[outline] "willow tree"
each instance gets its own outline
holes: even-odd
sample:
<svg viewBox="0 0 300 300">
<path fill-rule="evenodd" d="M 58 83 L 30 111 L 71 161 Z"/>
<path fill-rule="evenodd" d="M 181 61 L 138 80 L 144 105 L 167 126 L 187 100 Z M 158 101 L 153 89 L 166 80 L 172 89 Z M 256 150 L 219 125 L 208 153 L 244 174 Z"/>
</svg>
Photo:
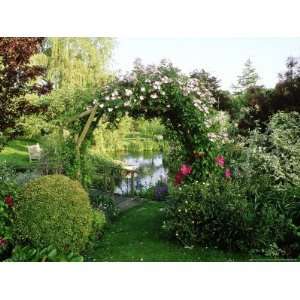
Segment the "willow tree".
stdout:
<svg viewBox="0 0 300 300">
<path fill-rule="evenodd" d="M 104 83 L 109 75 L 108 68 L 114 44 L 114 40 L 111 38 L 102 37 L 98 38 L 50 38 L 45 42 L 43 54 L 36 56 L 34 59 L 47 68 L 48 74 L 48 78 L 54 85 L 54 89 L 69 88 L 67 89 L 82 88 L 89 88 L 98 87 Z"/>
<path fill-rule="evenodd" d="M 47 71 L 47 78 L 53 83 L 53 91 L 46 96 L 32 100 L 47 108 L 45 113 L 39 115 L 37 120 L 40 124 L 48 124 L 55 125 L 50 128 L 60 127 L 66 118 L 79 112 L 85 107 L 90 99 L 95 97 L 95 93 L 110 79 L 109 64 L 114 44 L 114 40 L 111 38 L 47 38 L 43 44 L 43 52 L 36 55 L 32 58 L 32 63 L 44 66 Z M 46 125 L 44 130 L 49 131 L 49 129 Z M 22 123 L 25 124 L 26 120 Z"/>
</svg>

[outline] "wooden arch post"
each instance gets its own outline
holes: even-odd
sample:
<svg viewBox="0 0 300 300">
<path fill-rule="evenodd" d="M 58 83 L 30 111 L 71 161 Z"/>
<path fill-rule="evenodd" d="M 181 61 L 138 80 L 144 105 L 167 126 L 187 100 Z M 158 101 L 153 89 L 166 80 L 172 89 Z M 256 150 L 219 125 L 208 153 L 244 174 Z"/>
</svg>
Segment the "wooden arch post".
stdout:
<svg viewBox="0 0 300 300">
<path fill-rule="evenodd" d="M 71 123 L 78 119 L 82 118 L 86 116 L 89 116 L 85 125 L 81 133 L 80 134 L 76 134 L 75 138 L 75 142 L 76 160 L 79 161 L 80 161 L 80 157 L 81 153 L 80 154 L 81 147 L 87 134 L 96 115 L 98 105 L 95 105 L 94 107 L 68 120 L 66 124 Z M 78 180 L 80 177 L 80 170 L 78 170 L 77 175 Z"/>
</svg>

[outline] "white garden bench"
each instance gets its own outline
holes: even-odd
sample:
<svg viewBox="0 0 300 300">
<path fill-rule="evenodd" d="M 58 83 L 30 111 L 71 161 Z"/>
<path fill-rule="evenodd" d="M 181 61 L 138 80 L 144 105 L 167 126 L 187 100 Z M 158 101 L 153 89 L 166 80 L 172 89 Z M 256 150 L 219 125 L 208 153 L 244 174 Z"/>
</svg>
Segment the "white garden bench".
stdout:
<svg viewBox="0 0 300 300">
<path fill-rule="evenodd" d="M 29 159 L 31 163 L 34 160 L 38 160 L 38 162 L 41 158 L 42 150 L 39 144 L 34 145 L 28 146 L 27 145 L 29 155 Z"/>
</svg>

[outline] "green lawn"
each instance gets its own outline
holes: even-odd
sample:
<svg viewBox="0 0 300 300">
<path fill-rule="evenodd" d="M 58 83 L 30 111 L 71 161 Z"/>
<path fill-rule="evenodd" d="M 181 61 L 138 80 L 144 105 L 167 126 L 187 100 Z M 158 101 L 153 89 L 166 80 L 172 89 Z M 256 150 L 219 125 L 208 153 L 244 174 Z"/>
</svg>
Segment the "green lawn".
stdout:
<svg viewBox="0 0 300 300">
<path fill-rule="evenodd" d="M 112 224 L 107 228 L 102 239 L 98 243 L 94 249 L 90 251 L 86 256 L 87 261 L 181 261 L 244 261 L 250 259 L 247 256 L 230 253 L 225 253 L 219 250 L 198 248 L 188 249 L 168 239 L 161 227 L 162 223 L 164 204 L 156 202 L 148 202 L 141 206 L 133 208 L 125 212 Z"/>
<path fill-rule="evenodd" d="M 30 167 L 31 165 L 29 161 L 29 159 L 27 147 L 29 145 L 35 144 L 37 142 L 28 140 L 17 139 L 15 140 L 9 141 L 8 143 L 0 153 L 0 162 L 6 161 L 8 165 L 18 169 L 25 169 Z"/>
</svg>

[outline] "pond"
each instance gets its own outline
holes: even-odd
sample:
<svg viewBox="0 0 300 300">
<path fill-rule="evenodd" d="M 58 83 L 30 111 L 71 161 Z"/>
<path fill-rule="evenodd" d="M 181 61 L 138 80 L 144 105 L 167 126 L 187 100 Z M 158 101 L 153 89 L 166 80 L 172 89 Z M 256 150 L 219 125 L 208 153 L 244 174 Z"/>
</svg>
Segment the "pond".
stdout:
<svg viewBox="0 0 300 300">
<path fill-rule="evenodd" d="M 140 191 L 156 185 L 160 181 L 166 181 L 168 174 L 168 170 L 163 161 L 163 153 L 145 153 L 141 154 L 131 153 L 123 153 L 118 155 L 118 159 L 130 166 L 135 166 L 137 169 L 137 174 L 134 178 L 134 188 L 136 191 Z M 124 178 L 118 187 L 116 187 L 115 192 L 117 194 L 130 194 L 131 190 L 130 178 Z"/>
</svg>

